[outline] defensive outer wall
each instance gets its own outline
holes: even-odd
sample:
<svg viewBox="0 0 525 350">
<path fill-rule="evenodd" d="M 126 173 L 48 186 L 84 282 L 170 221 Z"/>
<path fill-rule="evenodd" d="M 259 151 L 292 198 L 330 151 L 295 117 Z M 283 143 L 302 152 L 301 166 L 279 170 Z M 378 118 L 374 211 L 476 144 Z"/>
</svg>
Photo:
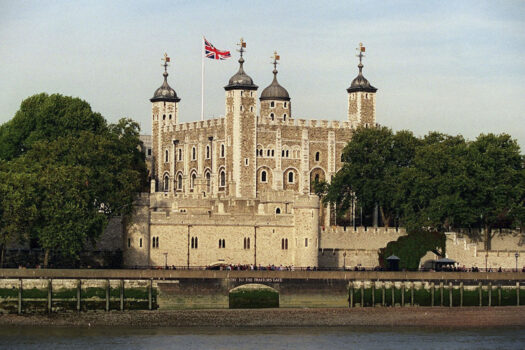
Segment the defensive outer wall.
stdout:
<svg viewBox="0 0 525 350">
<path fill-rule="evenodd" d="M 364 289 L 371 289 L 380 293 L 372 305 L 389 305 L 385 298 L 385 290 L 389 299 L 392 295 L 392 305 L 406 306 L 414 305 L 414 290 L 432 290 L 432 306 L 452 306 L 453 301 L 452 292 L 461 290 L 461 305 L 454 301 L 454 306 L 463 306 L 463 291 L 479 292 L 479 305 L 496 306 L 498 293 L 501 306 L 501 289 L 513 295 L 513 305 L 525 305 L 524 291 L 525 273 L 517 272 L 488 273 L 476 272 L 390 272 L 368 271 L 221 271 L 199 270 L 78 270 L 46 269 L 0 269 L 0 288 L 16 288 L 23 283 L 28 288 L 37 288 L 41 284 L 57 289 L 67 287 L 72 283 L 77 285 L 79 281 L 84 284 L 94 285 L 98 283 L 102 285 L 116 284 L 121 286 L 121 305 L 124 305 L 124 286 L 147 285 L 157 290 L 157 301 L 159 309 L 229 308 L 229 292 L 236 287 L 248 284 L 259 284 L 271 287 L 279 293 L 279 307 L 342 307 L 367 305 L 363 301 Z M 394 290 L 403 292 L 401 297 L 395 297 Z M 482 301 L 483 295 L 488 295 L 487 301 Z M 51 310 L 51 299 L 49 299 L 49 310 Z"/>
</svg>

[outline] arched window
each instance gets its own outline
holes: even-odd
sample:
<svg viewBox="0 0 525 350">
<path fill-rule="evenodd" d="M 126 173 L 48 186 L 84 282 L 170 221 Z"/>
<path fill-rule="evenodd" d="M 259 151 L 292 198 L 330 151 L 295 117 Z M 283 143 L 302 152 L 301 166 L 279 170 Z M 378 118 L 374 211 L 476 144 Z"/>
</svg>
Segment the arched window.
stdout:
<svg viewBox="0 0 525 350">
<path fill-rule="evenodd" d="M 261 182 L 266 183 L 267 181 L 267 173 L 264 169 L 261 173 Z"/>
<path fill-rule="evenodd" d="M 221 144 L 221 157 L 224 158 L 225 156 L 225 148 L 224 144 Z"/>
<path fill-rule="evenodd" d="M 139 240 L 139 247 L 142 247 L 143 241 L 141 237 Z"/>
<path fill-rule="evenodd" d="M 286 150 L 285 155 L 286 153 L 286 158 L 290 157 L 289 156 L 289 150 Z"/>
<path fill-rule="evenodd" d="M 275 107 L 275 102 L 273 101 L 271 102 L 270 103 L 270 107 L 273 107 L 271 108 Z"/>
<path fill-rule="evenodd" d="M 270 157 L 271 153 L 271 151 L 269 148 L 267 151 L 267 157 Z"/>
<path fill-rule="evenodd" d="M 287 115 L 285 113 L 283 116 L 283 120 L 286 121 L 286 119 Z"/>
<path fill-rule="evenodd" d="M 281 209 L 280 208 L 276 208 L 275 213 L 277 214 L 281 214 Z"/>
<path fill-rule="evenodd" d="M 287 102 L 284 102 L 284 108 L 287 108 Z"/>
<path fill-rule="evenodd" d="M 169 118 L 170 121 L 172 119 L 172 115 L 170 113 Z"/>
<path fill-rule="evenodd" d="M 183 149 L 179 148 L 178 153 L 178 160 L 181 161 L 182 161 L 182 150 Z"/>
<path fill-rule="evenodd" d="M 193 174 L 192 172 L 190 184 L 190 189 L 193 189 L 195 185 L 196 175 L 195 171 Z"/>
<path fill-rule="evenodd" d="M 163 185 L 164 191 L 164 192 L 168 192 L 169 190 L 169 177 L 167 173 L 164 177 Z"/>
<path fill-rule="evenodd" d="M 167 150 L 165 150 L 165 162 L 167 163 L 169 160 L 169 151 Z"/>
<path fill-rule="evenodd" d="M 272 158 L 274 155 L 274 151 L 272 148 L 271 154 Z"/>
<path fill-rule="evenodd" d="M 247 241 L 247 249 L 250 249 L 250 239 L 248 236 Z"/>
<path fill-rule="evenodd" d="M 219 186 L 221 187 L 225 187 L 225 171 L 223 170 L 221 170 L 220 175 L 220 181 Z"/>
<path fill-rule="evenodd" d="M 319 161 L 320 159 L 320 152 L 316 152 L 315 155 L 315 161 Z"/>
<path fill-rule="evenodd" d="M 209 171 L 207 171 L 205 176 L 206 180 L 206 184 L 207 192 L 210 192 L 211 188 L 211 175 Z"/>
<path fill-rule="evenodd" d="M 192 160 L 196 160 L 196 147 L 194 147 L 196 146 L 192 147 Z"/>
<path fill-rule="evenodd" d="M 182 190 L 183 182 L 182 174 L 179 173 L 178 177 L 177 178 L 177 186 L 178 190 Z"/>
<path fill-rule="evenodd" d="M 271 120 L 274 120 L 274 113 L 271 113 L 270 116 Z"/>
<path fill-rule="evenodd" d="M 163 118 L 163 120 L 166 120 L 166 115 L 164 113 Z"/>
<path fill-rule="evenodd" d="M 292 171 L 291 170 L 288 174 L 288 183 L 294 183 L 294 172 Z"/>
<path fill-rule="evenodd" d="M 210 157 L 210 147 L 208 144 L 206 147 L 206 159 L 209 159 Z"/>
</svg>

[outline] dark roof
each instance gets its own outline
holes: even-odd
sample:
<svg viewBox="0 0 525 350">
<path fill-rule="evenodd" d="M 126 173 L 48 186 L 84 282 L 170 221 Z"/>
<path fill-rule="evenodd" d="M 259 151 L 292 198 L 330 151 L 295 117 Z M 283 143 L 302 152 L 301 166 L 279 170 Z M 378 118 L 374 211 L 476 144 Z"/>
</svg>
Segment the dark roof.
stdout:
<svg viewBox="0 0 525 350">
<path fill-rule="evenodd" d="M 373 87 L 365 77 L 363 76 L 362 71 L 363 66 L 360 62 L 358 66 L 359 70 L 359 73 L 357 77 L 353 80 L 350 86 L 347 90 L 348 93 L 360 91 L 369 92 L 376 92 L 377 88 Z"/>
<path fill-rule="evenodd" d="M 289 95 L 286 89 L 279 84 L 277 80 L 277 74 L 278 72 L 275 68 L 273 71 L 274 77 L 272 83 L 261 92 L 260 100 L 275 100 L 290 101 Z"/>
<path fill-rule="evenodd" d="M 233 75 L 229 80 L 229 85 L 225 86 L 225 90 L 241 89 L 248 90 L 255 90 L 259 87 L 254 84 L 252 78 L 245 73 L 243 69 L 244 60 L 242 56 L 238 61 L 240 65 L 239 69 L 236 74 Z"/>
<path fill-rule="evenodd" d="M 177 95 L 174 89 L 170 87 L 167 81 L 168 74 L 166 70 L 163 74 L 164 78 L 164 82 L 163 83 L 159 88 L 155 90 L 153 97 L 149 100 L 152 102 L 162 101 L 171 102 L 178 102 L 181 100 L 180 99 Z"/>
</svg>

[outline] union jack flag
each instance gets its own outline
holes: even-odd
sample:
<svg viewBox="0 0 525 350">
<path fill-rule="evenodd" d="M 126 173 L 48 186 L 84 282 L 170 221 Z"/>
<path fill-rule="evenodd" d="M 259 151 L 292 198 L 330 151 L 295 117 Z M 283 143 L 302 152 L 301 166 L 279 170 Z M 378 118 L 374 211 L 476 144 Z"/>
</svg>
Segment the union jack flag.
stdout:
<svg viewBox="0 0 525 350">
<path fill-rule="evenodd" d="M 205 57 L 212 59 L 219 60 L 223 60 L 227 59 L 231 57 L 230 52 L 231 51 L 223 51 L 219 50 L 212 45 L 208 40 L 204 38 Z"/>
</svg>

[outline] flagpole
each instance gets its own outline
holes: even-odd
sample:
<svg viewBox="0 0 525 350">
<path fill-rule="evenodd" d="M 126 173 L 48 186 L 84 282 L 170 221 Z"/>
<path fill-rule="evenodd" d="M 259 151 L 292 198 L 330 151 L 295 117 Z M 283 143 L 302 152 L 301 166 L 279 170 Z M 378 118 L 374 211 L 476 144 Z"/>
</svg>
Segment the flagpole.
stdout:
<svg viewBox="0 0 525 350">
<path fill-rule="evenodd" d="M 205 120 L 204 119 L 204 37 L 203 35 L 203 40 L 201 43 L 201 121 Z"/>
</svg>

